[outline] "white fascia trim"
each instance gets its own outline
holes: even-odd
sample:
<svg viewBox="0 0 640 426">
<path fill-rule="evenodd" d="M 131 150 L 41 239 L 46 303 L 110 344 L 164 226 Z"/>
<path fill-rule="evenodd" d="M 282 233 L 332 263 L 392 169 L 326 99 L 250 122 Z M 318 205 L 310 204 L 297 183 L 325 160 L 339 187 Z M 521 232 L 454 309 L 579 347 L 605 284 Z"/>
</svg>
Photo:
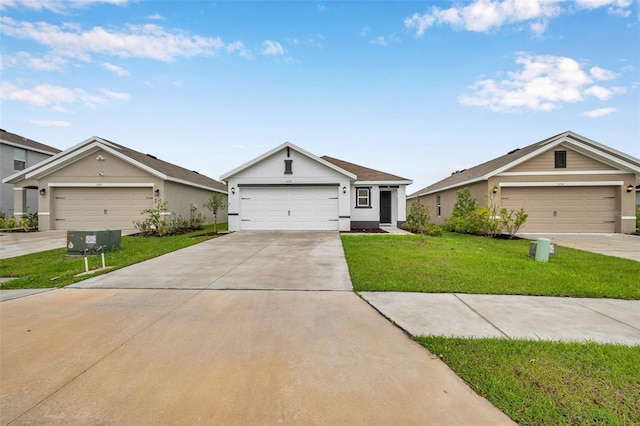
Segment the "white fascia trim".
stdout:
<svg viewBox="0 0 640 426">
<path fill-rule="evenodd" d="M 212 191 L 217 192 L 224 194 L 229 194 L 227 193 L 229 192 L 218 189 L 211 187 L 206 186 L 183 180 L 171 177 L 167 177 L 166 180 L 169 181 L 186 185 Z"/>
<path fill-rule="evenodd" d="M 628 174 L 629 172 L 621 170 L 587 170 L 585 171 L 550 171 L 528 172 L 503 172 L 496 175 L 497 176 L 549 176 L 560 175 L 558 176 L 567 175 L 592 175 L 615 174 Z"/>
<path fill-rule="evenodd" d="M 486 174 L 483 178 L 488 180 L 489 178 L 502 173 L 506 170 L 510 169 L 531 159 L 555 147 L 563 142 L 567 140 L 566 134 L 562 137 L 557 139 L 542 146 L 538 149 L 501 167 Z"/>
<path fill-rule="evenodd" d="M 635 220 L 636 218 L 636 216 L 621 216 L 621 219 L 624 220 Z"/>
<path fill-rule="evenodd" d="M 9 141 L 2 139 L 2 143 L 6 145 L 17 147 L 25 150 L 44 154 L 50 155 L 52 156 L 58 154 L 55 152 L 49 151 L 41 149 L 39 149 L 18 143 Z"/>
<path fill-rule="evenodd" d="M 390 181 L 357 181 L 352 184 L 353 186 L 362 185 L 409 185 L 413 183 L 413 181 L 409 180 L 402 180 L 398 181 L 392 180 L 388 180 Z"/>
<path fill-rule="evenodd" d="M 50 212 L 38 212 L 38 215 L 41 216 L 49 216 L 50 214 Z"/>
<path fill-rule="evenodd" d="M 27 189 L 28 188 L 18 187 L 14 187 L 13 190 L 16 191 L 26 191 Z"/>
<path fill-rule="evenodd" d="M 269 157 L 279 151 L 285 148 L 290 148 L 306 156 L 311 159 L 316 161 L 348 177 L 353 180 L 357 180 L 357 176 L 313 154 L 289 142 L 285 142 L 269 151 L 238 167 L 224 174 L 220 178 L 221 181 L 227 181 L 228 178 L 249 167 Z"/>
<path fill-rule="evenodd" d="M 16 216 L 21 216 L 26 214 L 23 212 L 14 212 L 13 215 Z"/>
<path fill-rule="evenodd" d="M 427 192 L 422 193 L 413 195 L 411 198 L 415 198 L 418 197 L 432 194 L 444 191 L 451 189 L 462 187 L 479 182 L 488 180 L 486 177 L 481 176 L 476 178 L 461 182 L 461 183 L 451 185 L 441 188 Z"/>
<path fill-rule="evenodd" d="M 154 187 L 154 183 L 49 183 L 48 186 L 51 187 L 136 187 L 140 188 L 147 187 Z"/>
<path fill-rule="evenodd" d="M 567 181 L 563 182 L 500 182 L 498 187 L 547 187 L 570 186 L 620 186 L 624 185 L 624 181 Z"/>
<path fill-rule="evenodd" d="M 636 164 L 632 164 L 626 161 L 613 156 L 607 153 L 602 150 L 598 150 L 590 146 L 584 144 L 577 141 L 571 140 L 567 143 L 572 144 L 580 149 L 590 153 L 598 159 L 600 158 L 605 159 L 608 164 L 613 165 L 617 167 L 626 168 L 633 171 L 637 174 L 640 173 L 640 167 Z M 629 158 L 633 161 L 638 161 L 637 159 Z M 626 157 L 630 157 L 629 155 L 623 154 Z"/>
</svg>

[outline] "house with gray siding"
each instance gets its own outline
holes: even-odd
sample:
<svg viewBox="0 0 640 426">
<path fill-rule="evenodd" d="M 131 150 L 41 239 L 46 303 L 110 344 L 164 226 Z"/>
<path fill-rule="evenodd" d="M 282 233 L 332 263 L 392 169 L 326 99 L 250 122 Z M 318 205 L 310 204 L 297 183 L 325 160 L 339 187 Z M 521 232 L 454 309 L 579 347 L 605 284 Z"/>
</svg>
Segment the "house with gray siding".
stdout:
<svg viewBox="0 0 640 426">
<path fill-rule="evenodd" d="M 0 181 L 5 178 L 43 161 L 61 151 L 58 149 L 13 133 L 0 128 Z M 19 207 L 16 211 L 14 207 L 14 185 L 3 182 L 0 186 L 0 216 L 4 216 L 7 218 L 17 213 L 20 217 L 24 214 L 32 214 L 38 212 L 38 195 L 37 188 L 28 187 L 17 189 L 24 192 L 24 197 L 25 205 Z"/>
</svg>

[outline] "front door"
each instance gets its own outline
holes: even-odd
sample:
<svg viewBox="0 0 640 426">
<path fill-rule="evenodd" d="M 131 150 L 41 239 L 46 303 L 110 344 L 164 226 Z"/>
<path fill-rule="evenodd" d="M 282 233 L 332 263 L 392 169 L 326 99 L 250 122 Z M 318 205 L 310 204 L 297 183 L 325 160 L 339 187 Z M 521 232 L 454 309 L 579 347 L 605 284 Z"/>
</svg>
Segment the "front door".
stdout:
<svg viewBox="0 0 640 426">
<path fill-rule="evenodd" d="M 389 224 L 391 223 L 391 191 L 381 191 L 380 194 L 380 223 Z"/>
</svg>

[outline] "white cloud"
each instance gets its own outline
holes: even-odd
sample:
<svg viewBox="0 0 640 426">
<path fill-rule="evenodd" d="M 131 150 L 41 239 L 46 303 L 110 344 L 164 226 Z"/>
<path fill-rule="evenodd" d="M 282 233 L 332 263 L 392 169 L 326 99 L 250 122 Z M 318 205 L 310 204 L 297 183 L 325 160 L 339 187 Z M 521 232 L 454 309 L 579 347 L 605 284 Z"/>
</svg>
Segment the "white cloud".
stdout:
<svg viewBox="0 0 640 426">
<path fill-rule="evenodd" d="M 363 27 L 360 32 L 360 36 L 365 37 L 369 35 L 371 33 L 372 29 L 370 26 L 365 26 L 367 27 Z"/>
<path fill-rule="evenodd" d="M 77 88 L 69 88 L 55 85 L 45 84 L 38 85 L 32 88 L 21 88 L 7 82 L 1 82 L 0 100 L 15 101 L 22 102 L 41 107 L 50 107 L 59 111 L 65 111 L 63 104 L 80 104 L 92 108 L 98 105 L 102 105 L 107 104 L 110 99 L 121 100 L 128 100 L 128 95 L 111 91 L 107 89 L 99 89 L 103 96 L 87 93 L 85 90 Z"/>
<path fill-rule="evenodd" d="M 612 107 L 605 107 L 607 108 L 602 108 L 589 111 L 583 113 L 584 116 L 591 118 L 598 118 L 617 112 L 617 109 Z"/>
<path fill-rule="evenodd" d="M 25 66 L 31 69 L 42 71 L 58 71 L 64 69 L 67 63 L 67 60 L 59 56 L 47 55 L 39 57 L 34 56 L 27 52 L 20 52 L 15 55 L 3 57 L 3 65 L 12 66 Z"/>
<path fill-rule="evenodd" d="M 51 48 L 55 54 L 90 61 L 90 55 L 95 53 L 122 57 L 129 57 L 148 58 L 168 62 L 173 61 L 177 57 L 187 57 L 203 55 L 213 55 L 225 45 L 219 37 L 205 37 L 194 35 L 179 31 L 170 32 L 155 24 L 131 25 L 124 30 L 108 29 L 101 27 L 94 27 L 89 30 L 84 30 L 76 25 L 65 25 L 59 26 L 41 22 L 36 23 L 15 21 L 8 17 L 0 17 L 0 27 L 3 35 L 23 39 L 29 39 Z"/>
<path fill-rule="evenodd" d="M 435 25 L 448 25 L 456 29 L 461 29 L 474 32 L 487 32 L 499 28 L 504 25 L 535 21 L 529 27 L 537 36 L 547 30 L 547 21 L 571 10 L 574 3 L 561 0 L 476 0 L 463 6 L 456 6 L 446 9 L 433 6 L 427 13 L 415 13 L 403 21 L 406 29 L 413 30 L 419 38 L 431 27 Z M 609 13 L 625 16 L 630 14 L 628 9 L 631 4 L 631 0 L 578 0 L 575 4 L 582 9 L 594 9 L 608 7 Z"/>
<path fill-rule="evenodd" d="M 114 73 L 119 76 L 126 76 L 130 74 L 127 70 L 119 66 L 112 64 L 108 62 L 104 62 L 103 64 L 102 62 L 102 67 Z"/>
<path fill-rule="evenodd" d="M 156 13 L 157 14 L 150 15 L 146 17 L 147 19 L 152 20 L 164 21 L 165 20 L 164 16 L 161 15 Z"/>
<path fill-rule="evenodd" d="M 67 121 L 53 120 L 30 120 L 30 123 L 38 126 L 45 127 L 68 127 L 72 125 L 72 123 Z"/>
<path fill-rule="evenodd" d="M 113 91 L 109 89 L 103 88 L 98 89 L 98 91 L 102 93 L 107 98 L 116 100 L 121 101 L 129 101 L 131 97 L 129 94 L 118 92 Z"/>
<path fill-rule="evenodd" d="M 263 55 L 274 56 L 284 55 L 285 52 L 284 49 L 280 43 L 275 41 L 268 40 L 263 42 L 263 47 L 264 45 L 262 52 L 261 52 Z"/>
<path fill-rule="evenodd" d="M 522 66 L 522 70 L 518 72 L 506 72 L 507 78 L 499 80 L 487 79 L 477 82 L 470 87 L 471 93 L 461 95 L 458 99 L 462 105 L 486 107 L 494 111 L 517 111 L 523 109 L 549 111 L 557 108 L 564 103 L 573 103 L 582 101 L 588 96 L 592 96 L 602 100 L 608 100 L 615 94 L 624 93 L 625 88 L 617 87 L 604 87 L 600 85 L 593 85 L 594 79 L 582 69 L 582 65 L 573 59 L 567 57 L 553 56 L 530 56 L 521 54 L 516 57 L 516 63 Z M 596 75 L 611 77 L 604 69 L 594 66 L 591 70 L 597 68 Z"/>
<path fill-rule="evenodd" d="M 244 58 L 250 60 L 254 59 L 255 57 L 251 50 L 247 49 L 243 43 L 239 41 L 235 41 L 226 45 L 226 49 L 228 53 L 238 52 L 239 55 Z"/>
<path fill-rule="evenodd" d="M 74 9 L 92 6 L 95 4 L 100 4 L 123 5 L 129 2 L 129 0 L 84 0 L 80 1 L 74 0 L 2 0 L 0 3 L 0 10 L 8 8 L 22 8 L 39 11 L 44 10 L 56 13 L 66 13 L 70 9 Z"/>
<path fill-rule="evenodd" d="M 597 67 L 592 67 L 589 71 L 590 74 L 595 80 L 600 81 L 612 80 L 618 77 L 618 74 L 615 73 L 611 71 L 595 66 Z"/>
<path fill-rule="evenodd" d="M 379 36 L 370 40 L 369 43 L 378 45 L 383 46 L 387 46 L 388 44 L 388 43 L 384 36 Z"/>
</svg>

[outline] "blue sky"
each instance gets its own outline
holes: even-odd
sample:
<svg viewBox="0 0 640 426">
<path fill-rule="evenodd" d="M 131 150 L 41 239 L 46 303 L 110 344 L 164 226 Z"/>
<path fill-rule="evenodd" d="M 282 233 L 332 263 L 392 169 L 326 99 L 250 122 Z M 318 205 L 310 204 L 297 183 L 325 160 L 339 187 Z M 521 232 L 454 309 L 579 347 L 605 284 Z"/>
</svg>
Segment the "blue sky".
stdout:
<svg viewBox="0 0 640 426">
<path fill-rule="evenodd" d="M 90 0 L 80 1 L 0 0 L 0 108 L 0 128 L 64 149 L 97 135 L 215 178 L 288 140 L 319 156 L 328 155 L 413 179 L 410 193 L 448 176 L 452 171 L 467 168 L 531 143 L 570 130 L 640 158 L 640 16 L 637 2 L 630 0 L 533 0 L 416 1 L 158 1 Z"/>
</svg>

